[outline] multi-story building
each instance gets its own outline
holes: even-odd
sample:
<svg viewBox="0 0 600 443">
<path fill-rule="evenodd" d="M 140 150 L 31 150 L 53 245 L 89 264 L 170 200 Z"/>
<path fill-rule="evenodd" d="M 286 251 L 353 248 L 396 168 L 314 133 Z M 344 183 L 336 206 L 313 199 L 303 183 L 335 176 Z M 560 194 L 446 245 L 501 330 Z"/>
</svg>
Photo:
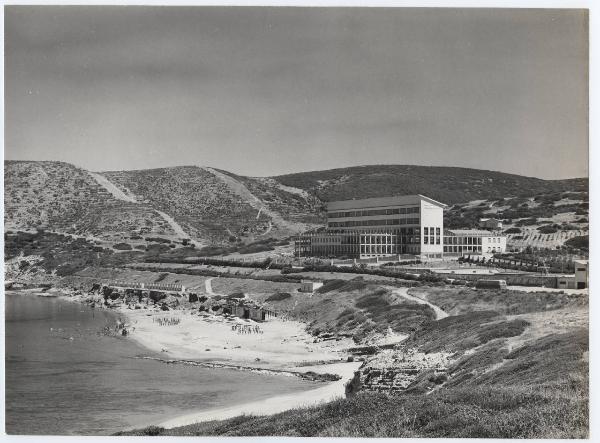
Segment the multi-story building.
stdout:
<svg viewBox="0 0 600 443">
<path fill-rule="evenodd" d="M 389 256 L 403 254 L 441 258 L 443 253 L 443 210 L 446 205 L 421 195 L 400 196 L 329 202 L 327 206 L 327 226 L 324 232 L 310 233 L 299 236 L 295 243 L 295 254 L 299 256 L 365 258 Z"/>
<path fill-rule="evenodd" d="M 444 231 L 444 255 L 454 255 L 461 256 L 465 254 L 485 254 L 502 253 L 506 252 L 506 236 L 499 235 L 485 230 L 463 230 L 453 229 Z"/>
</svg>

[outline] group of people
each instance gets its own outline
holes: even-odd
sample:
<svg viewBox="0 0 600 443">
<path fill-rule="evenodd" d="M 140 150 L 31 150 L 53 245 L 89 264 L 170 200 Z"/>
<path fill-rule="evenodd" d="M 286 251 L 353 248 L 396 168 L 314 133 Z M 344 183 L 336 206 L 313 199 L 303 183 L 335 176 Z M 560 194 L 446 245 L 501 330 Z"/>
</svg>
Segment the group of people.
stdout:
<svg viewBox="0 0 600 443">
<path fill-rule="evenodd" d="M 153 323 L 157 323 L 161 326 L 170 326 L 177 325 L 181 322 L 180 321 L 179 317 L 153 317 Z"/>
<path fill-rule="evenodd" d="M 253 334 L 251 333 L 263 334 L 263 330 L 257 325 L 248 325 L 236 324 L 231 327 L 233 332 L 234 331 L 240 334 Z"/>
</svg>

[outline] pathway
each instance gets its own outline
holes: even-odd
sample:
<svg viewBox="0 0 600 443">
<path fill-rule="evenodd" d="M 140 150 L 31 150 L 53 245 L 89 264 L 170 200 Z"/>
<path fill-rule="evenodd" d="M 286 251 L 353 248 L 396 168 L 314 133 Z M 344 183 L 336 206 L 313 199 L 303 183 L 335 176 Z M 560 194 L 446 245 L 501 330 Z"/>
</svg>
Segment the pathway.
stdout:
<svg viewBox="0 0 600 443">
<path fill-rule="evenodd" d="M 117 199 L 131 203 L 137 203 L 136 199 L 132 196 L 127 194 L 122 190 L 115 185 L 106 177 L 99 173 L 88 171 L 88 172 L 94 179 Z"/>
<path fill-rule="evenodd" d="M 123 201 L 130 203 L 138 203 L 135 197 L 126 193 L 115 185 L 106 177 L 99 173 L 88 171 L 88 172 L 94 179 L 117 199 Z M 156 209 L 152 208 L 160 217 L 167 222 L 176 235 L 183 239 L 190 239 L 193 244 L 198 248 L 205 246 L 205 244 L 192 239 L 186 232 L 172 217 L 165 213 Z"/>
<path fill-rule="evenodd" d="M 212 277 L 205 280 L 205 291 L 210 295 L 217 295 L 213 292 L 212 288 L 212 284 L 211 281 L 216 277 Z"/>
<path fill-rule="evenodd" d="M 209 167 L 203 167 L 204 170 L 212 174 L 224 182 L 229 187 L 232 192 L 236 194 L 256 210 L 262 212 L 269 217 L 278 227 L 287 229 L 293 232 L 301 232 L 306 228 L 302 224 L 291 222 L 286 220 L 278 213 L 270 209 L 241 182 L 228 175 Z"/>
<path fill-rule="evenodd" d="M 392 291 L 395 294 L 411 301 L 415 302 L 419 304 L 424 304 L 430 306 L 435 312 L 436 316 L 436 320 L 440 320 L 449 316 L 447 313 L 437 306 L 427 301 L 415 296 L 408 294 L 408 288 L 404 287 L 402 288 L 397 288 Z"/>
</svg>

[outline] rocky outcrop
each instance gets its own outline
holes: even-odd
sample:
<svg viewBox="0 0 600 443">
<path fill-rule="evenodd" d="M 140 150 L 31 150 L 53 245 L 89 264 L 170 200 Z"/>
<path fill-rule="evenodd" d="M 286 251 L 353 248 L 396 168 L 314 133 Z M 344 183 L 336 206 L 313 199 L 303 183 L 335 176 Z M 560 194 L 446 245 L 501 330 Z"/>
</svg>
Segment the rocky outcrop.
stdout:
<svg viewBox="0 0 600 443">
<path fill-rule="evenodd" d="M 365 362 L 357 372 L 347 389 L 348 394 L 354 393 L 360 390 L 376 392 L 401 392 L 410 387 L 422 374 L 427 373 L 430 378 L 438 379 L 446 374 L 450 354 L 441 352 L 437 353 L 426 354 L 413 349 L 406 349 L 386 350 L 382 351 Z"/>
</svg>

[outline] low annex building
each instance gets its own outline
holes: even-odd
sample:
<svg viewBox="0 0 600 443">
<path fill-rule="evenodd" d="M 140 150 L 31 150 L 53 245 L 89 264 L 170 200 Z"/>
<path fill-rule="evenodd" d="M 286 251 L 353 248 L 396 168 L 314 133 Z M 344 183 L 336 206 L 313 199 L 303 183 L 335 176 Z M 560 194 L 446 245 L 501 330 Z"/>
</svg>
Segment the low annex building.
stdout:
<svg viewBox="0 0 600 443">
<path fill-rule="evenodd" d="M 456 255 L 461 256 L 465 254 L 485 254 L 502 253 L 506 252 L 506 236 L 496 234 L 486 230 L 464 230 L 455 229 L 451 230 L 445 230 L 444 235 L 444 255 Z"/>
<path fill-rule="evenodd" d="M 433 258 L 441 258 L 443 254 L 443 210 L 447 205 L 421 195 L 399 196 L 328 202 L 327 207 L 327 226 L 325 231 L 305 234 L 295 238 L 295 256 L 300 257 L 312 256 L 329 257 L 368 258 L 408 254 Z"/>
</svg>

